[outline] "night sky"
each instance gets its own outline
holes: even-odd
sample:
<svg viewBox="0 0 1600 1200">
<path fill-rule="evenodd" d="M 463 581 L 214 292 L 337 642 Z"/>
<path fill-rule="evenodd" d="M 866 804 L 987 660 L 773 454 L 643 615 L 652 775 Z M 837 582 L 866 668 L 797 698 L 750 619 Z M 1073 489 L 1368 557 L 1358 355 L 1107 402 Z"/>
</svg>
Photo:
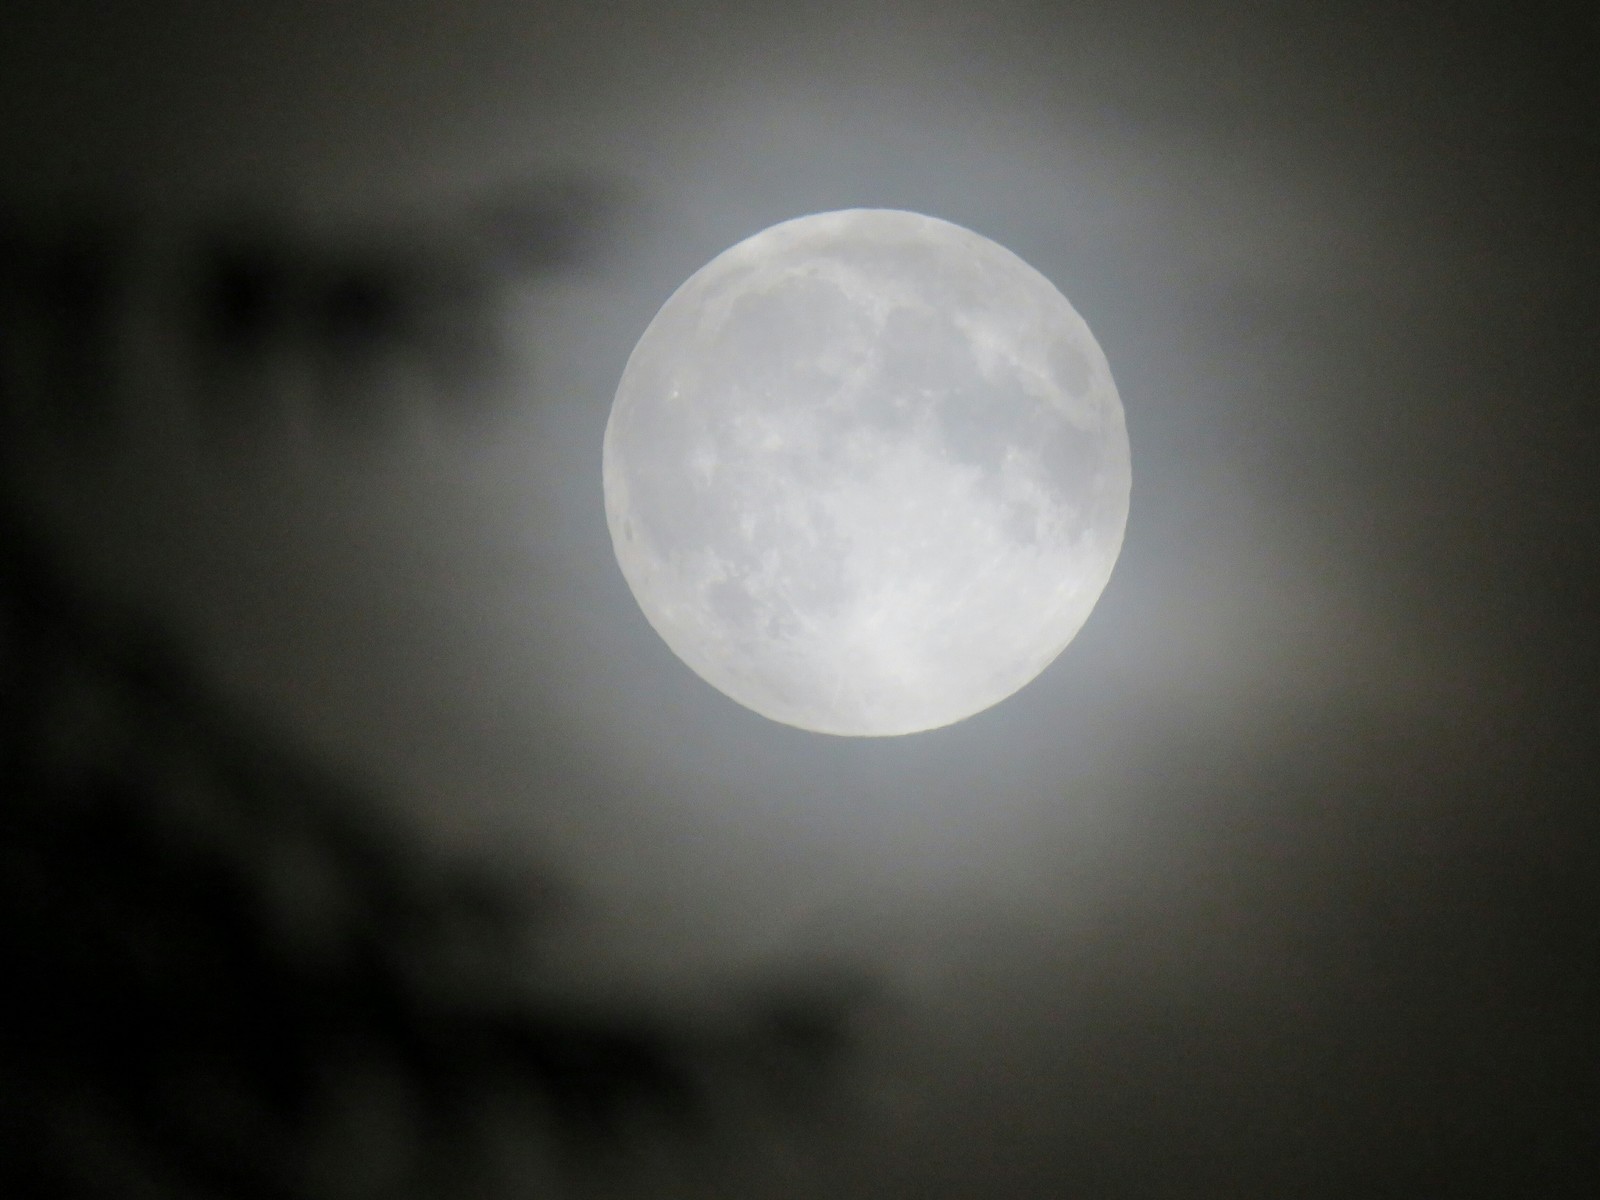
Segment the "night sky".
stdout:
<svg viewBox="0 0 1600 1200">
<path fill-rule="evenodd" d="M 1600 526 L 1600 24 L 1571 5 L 1205 2 L 558 5 L 491 0 L 202 5 L 56 3 L 5 16 L 0 48 L 0 187 L 26 222 L 82 205 L 156 228 L 126 297 L 112 437 L 86 442 L 23 428 L 4 450 L 11 482 L 81 576 L 175 622 L 222 687 L 301 744 L 370 782 L 421 840 L 514 877 L 563 879 L 576 897 L 548 952 L 564 988 L 714 1008 L 729 981 L 845 963 L 885 988 L 836 1120 L 752 1137 L 714 1186 L 662 1175 L 634 1194 L 918 1197 L 1593 1196 L 1600 1187 L 1600 647 L 1595 555 Z M 1008 247 L 1051 279 L 1085 318 L 1108 356 L 1125 406 L 1134 465 L 1131 513 L 1120 563 L 1085 630 L 1036 682 L 953 728 L 896 739 L 832 739 L 764 721 L 703 684 L 647 627 L 614 561 L 602 507 L 599 449 L 613 391 L 634 342 L 674 287 L 724 247 L 792 215 L 860 205 L 913 209 L 960 223 Z M 482 314 L 502 354 L 487 381 L 454 382 L 397 353 L 364 417 L 328 415 L 294 352 L 249 384 L 252 410 L 219 436 L 198 416 L 172 265 L 218 215 L 268 226 L 309 254 L 372 237 L 398 255 L 479 247 L 494 198 L 534 191 L 564 216 L 572 238 L 535 262 L 501 262 Z"/>
</svg>

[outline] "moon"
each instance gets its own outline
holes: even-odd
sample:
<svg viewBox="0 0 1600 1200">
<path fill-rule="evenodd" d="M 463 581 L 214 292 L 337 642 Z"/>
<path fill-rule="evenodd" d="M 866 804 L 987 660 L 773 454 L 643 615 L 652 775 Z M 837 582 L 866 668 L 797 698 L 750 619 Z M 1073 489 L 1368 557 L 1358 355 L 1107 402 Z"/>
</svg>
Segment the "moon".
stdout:
<svg viewBox="0 0 1600 1200">
<path fill-rule="evenodd" d="M 993 706 L 1034 680 L 1077 635 L 1106 585 L 1122 545 L 1132 476 L 1124 412 L 1105 357 L 1083 319 L 1049 280 L 1007 249 L 959 225 L 909 211 L 854 209 L 804 216 L 772 226 L 719 254 L 678 288 L 651 321 L 626 364 L 605 429 L 602 469 L 606 516 L 618 564 L 648 622 L 681 660 L 726 696 L 767 718 L 813 732 L 849 736 L 901 735 L 944 727 Z"/>
</svg>

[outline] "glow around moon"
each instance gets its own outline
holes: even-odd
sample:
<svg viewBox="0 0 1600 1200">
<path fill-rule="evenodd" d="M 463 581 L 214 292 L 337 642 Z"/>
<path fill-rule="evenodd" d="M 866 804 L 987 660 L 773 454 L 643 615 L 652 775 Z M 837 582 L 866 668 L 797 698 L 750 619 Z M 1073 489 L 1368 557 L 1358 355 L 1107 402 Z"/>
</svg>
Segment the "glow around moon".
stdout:
<svg viewBox="0 0 1600 1200">
<path fill-rule="evenodd" d="M 1033 680 L 1077 635 L 1106 584 L 1122 544 L 1130 487 L 1129 449 L 1122 407 L 1104 355 L 1080 316 L 1048 280 L 1005 248 L 960 226 L 906 211 L 850 210 L 802 217 L 772 227 L 721 253 L 680 287 L 656 315 L 629 359 L 608 421 L 602 457 L 606 512 L 618 562 L 647 619 L 678 657 L 726 696 L 778 722 L 839 735 L 895 735 L 942 727 L 992 706 Z"/>
</svg>

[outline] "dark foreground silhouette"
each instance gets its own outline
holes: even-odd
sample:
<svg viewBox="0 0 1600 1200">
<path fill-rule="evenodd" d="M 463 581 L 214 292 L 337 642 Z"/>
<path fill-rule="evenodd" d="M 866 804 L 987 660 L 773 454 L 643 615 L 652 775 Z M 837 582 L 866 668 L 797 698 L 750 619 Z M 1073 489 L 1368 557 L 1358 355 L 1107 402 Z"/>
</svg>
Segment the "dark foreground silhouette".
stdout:
<svg viewBox="0 0 1600 1200">
<path fill-rule="evenodd" d="M 537 932 L 560 915 L 553 887 L 511 887 L 414 845 L 343 772 L 300 751 L 193 668 L 179 631 L 82 586 L 15 496 L 0 495 L 0 954 L 9 1014 L 0 1043 L 0 1195 L 8 1197 L 458 1195 L 525 1194 L 551 1174 L 580 1173 L 648 1128 L 688 1143 L 711 1140 L 731 1097 L 759 1096 L 781 1114 L 820 1097 L 848 1053 L 858 990 L 849 980 L 766 986 L 733 1019 L 689 1026 L 637 1011 L 554 1002 L 539 990 Z M 217 380 L 248 369 L 268 344 L 309 328 L 339 361 L 361 360 L 382 338 L 412 339 L 407 313 L 430 311 L 386 268 L 337 280 L 310 315 L 275 290 L 293 258 L 228 242 L 201 265 L 195 338 Z M 43 365 L 44 400 L 21 404 L 14 378 L 5 397 L 7 418 L 93 424 L 115 379 L 99 344 L 113 310 L 115 237 L 79 236 L 48 252 L 8 237 L 6 295 L 33 301 L 24 357 Z"/>
</svg>

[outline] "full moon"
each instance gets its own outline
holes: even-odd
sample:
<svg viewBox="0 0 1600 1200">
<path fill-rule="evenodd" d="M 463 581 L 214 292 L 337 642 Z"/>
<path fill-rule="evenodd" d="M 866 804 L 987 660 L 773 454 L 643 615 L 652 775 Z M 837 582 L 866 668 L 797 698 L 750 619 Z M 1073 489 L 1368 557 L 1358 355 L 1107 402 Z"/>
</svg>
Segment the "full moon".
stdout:
<svg viewBox="0 0 1600 1200">
<path fill-rule="evenodd" d="M 651 321 L 626 364 L 603 438 L 603 484 L 608 525 L 619 565 L 647 620 L 682 661 L 726 696 L 770 719 L 819 733 L 858 736 L 900 735 L 946 726 L 997 704 L 1036 678 L 1078 634 L 1108 581 L 1122 544 L 1132 478 L 1124 412 L 1105 357 L 1084 321 L 1048 279 L 999 244 L 950 222 L 901 210 L 855 209 L 800 217 L 771 227 L 720 253 L 679 287 Z"/>
</svg>

